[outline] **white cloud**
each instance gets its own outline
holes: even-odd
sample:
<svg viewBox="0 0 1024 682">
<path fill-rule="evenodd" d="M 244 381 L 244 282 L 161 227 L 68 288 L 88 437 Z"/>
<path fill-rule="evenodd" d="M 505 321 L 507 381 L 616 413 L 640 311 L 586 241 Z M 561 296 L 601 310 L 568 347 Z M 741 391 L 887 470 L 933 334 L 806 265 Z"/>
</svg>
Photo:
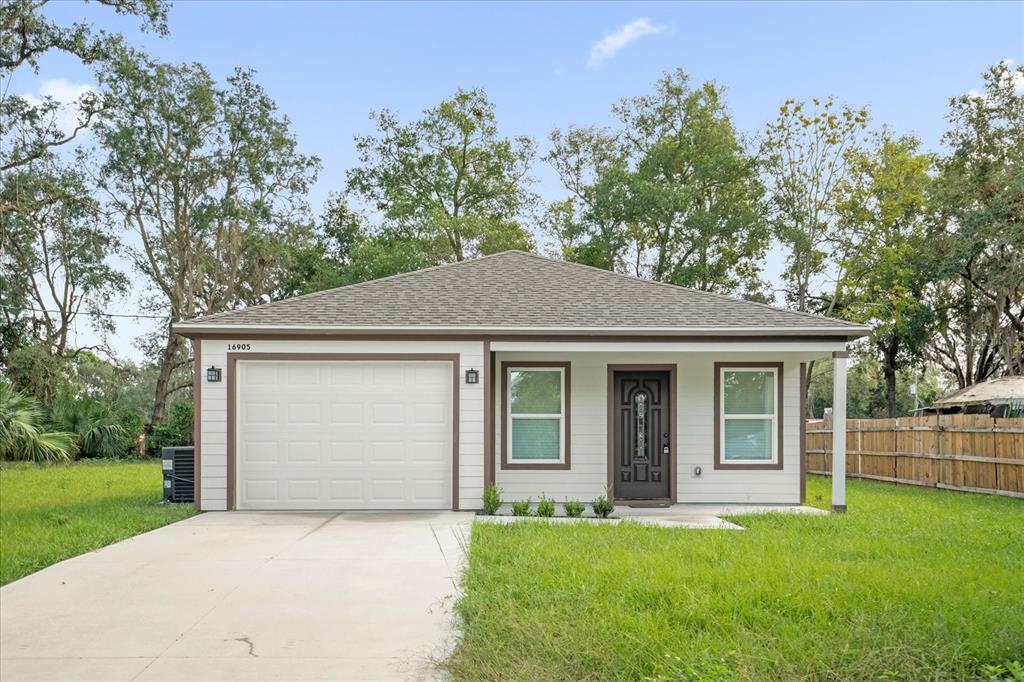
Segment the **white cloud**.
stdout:
<svg viewBox="0 0 1024 682">
<path fill-rule="evenodd" d="M 1012 70 L 1008 76 L 1016 92 L 1024 92 L 1024 74 L 1020 70 L 1014 69 L 1015 65 L 1015 61 L 1012 59 L 1006 59 L 1001 62 L 1008 68 Z"/>
<path fill-rule="evenodd" d="M 83 95 L 96 92 L 94 87 L 88 84 L 73 83 L 63 78 L 45 80 L 40 84 L 37 93 L 27 93 L 22 96 L 34 106 L 40 106 L 47 97 L 51 98 L 61 105 L 54 112 L 54 121 L 57 127 L 65 134 L 70 134 L 78 124 L 79 118 L 79 111 L 78 102 Z"/>
<path fill-rule="evenodd" d="M 1005 59 L 1000 63 L 1009 69 L 1006 78 L 1012 86 L 1014 91 L 1018 93 L 1024 93 L 1024 72 L 1014 68 L 1016 63 L 1013 59 Z M 976 88 L 972 88 L 966 93 L 969 97 L 977 99 L 987 99 L 988 96 Z"/>
<path fill-rule="evenodd" d="M 625 25 L 606 35 L 593 45 L 587 64 L 588 68 L 597 68 L 605 61 L 613 57 L 621 50 L 639 38 L 649 35 L 655 35 L 666 31 L 667 26 L 652 24 L 649 18 L 639 18 Z"/>
</svg>

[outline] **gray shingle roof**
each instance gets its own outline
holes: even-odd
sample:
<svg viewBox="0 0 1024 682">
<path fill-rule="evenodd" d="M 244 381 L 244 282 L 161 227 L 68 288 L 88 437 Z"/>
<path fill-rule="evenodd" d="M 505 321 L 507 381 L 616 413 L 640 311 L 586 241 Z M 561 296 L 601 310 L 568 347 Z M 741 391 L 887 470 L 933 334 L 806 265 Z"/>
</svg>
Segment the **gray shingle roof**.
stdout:
<svg viewBox="0 0 1024 682">
<path fill-rule="evenodd" d="M 787 310 L 721 295 L 646 280 L 517 251 L 512 251 L 452 264 L 435 267 L 190 320 L 174 327 L 185 334 L 234 328 L 277 329 L 314 328 L 404 330 L 473 329 L 510 330 L 550 329 L 553 333 L 575 330 L 638 330 L 713 333 L 792 334 L 796 332 L 831 334 L 851 337 L 862 336 L 863 327 L 845 321 Z"/>
</svg>

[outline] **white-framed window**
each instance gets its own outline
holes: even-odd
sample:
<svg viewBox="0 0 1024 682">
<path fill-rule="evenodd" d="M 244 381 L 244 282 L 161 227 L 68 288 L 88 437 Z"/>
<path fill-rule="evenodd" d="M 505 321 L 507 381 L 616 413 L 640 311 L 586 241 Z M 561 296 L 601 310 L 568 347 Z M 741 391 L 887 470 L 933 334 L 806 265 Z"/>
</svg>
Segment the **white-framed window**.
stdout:
<svg viewBox="0 0 1024 682">
<path fill-rule="evenodd" d="M 779 369 L 775 367 L 737 367 L 721 366 L 719 370 L 719 428 L 720 460 L 723 464 L 746 465 L 773 465 L 779 463 L 778 440 L 778 395 Z"/>
<path fill-rule="evenodd" d="M 565 423 L 566 417 L 566 371 L 564 367 L 526 366 L 514 366 L 507 368 L 506 422 L 508 431 L 505 435 L 507 451 L 508 464 L 554 465 L 566 463 Z"/>
</svg>

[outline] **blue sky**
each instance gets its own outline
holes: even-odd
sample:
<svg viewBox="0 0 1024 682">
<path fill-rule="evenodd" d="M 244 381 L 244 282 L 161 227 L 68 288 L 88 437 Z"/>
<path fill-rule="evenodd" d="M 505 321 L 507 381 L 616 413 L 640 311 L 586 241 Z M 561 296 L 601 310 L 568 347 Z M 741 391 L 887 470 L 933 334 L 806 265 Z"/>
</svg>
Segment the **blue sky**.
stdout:
<svg viewBox="0 0 1024 682">
<path fill-rule="evenodd" d="M 219 78 L 238 66 L 250 67 L 292 122 L 303 152 L 320 156 L 324 167 L 310 200 L 316 212 L 329 192 L 343 187 L 345 170 L 354 163 L 353 135 L 369 132 L 368 111 L 387 106 L 408 120 L 461 87 L 482 86 L 495 101 L 501 132 L 537 137 L 542 151 L 551 128 L 608 122 L 610 105 L 621 97 L 647 93 L 660 74 L 680 66 L 697 82 L 711 79 L 727 87 L 727 101 L 739 130 L 753 134 L 772 118 L 783 99 L 833 95 L 845 103 L 870 106 L 875 123 L 887 123 L 895 132 L 916 134 L 928 149 L 939 150 L 949 97 L 980 87 L 981 71 L 1002 59 L 1024 62 L 1024 3 L 658 3 L 449 3 L 177 2 L 170 11 L 170 37 L 162 38 L 138 32 L 135 21 L 117 16 L 102 6 L 69 2 L 48 6 L 47 14 L 62 21 L 86 19 L 102 28 L 124 32 L 132 43 L 167 61 L 201 61 Z M 89 70 L 62 56 L 46 56 L 38 76 L 23 72 L 11 83 L 13 93 L 38 93 L 47 80 L 67 80 L 50 91 L 92 83 Z M 538 162 L 537 189 L 548 200 L 562 196 L 556 177 Z M 633 41 L 610 38 L 603 62 L 591 64 L 595 45 L 632 24 Z M 124 324 L 114 347 L 138 358 L 129 343 L 141 327 Z M 765 268 L 770 277 L 778 273 L 781 260 L 774 254 Z M 130 299 L 111 306 L 124 311 L 135 307 Z"/>
</svg>

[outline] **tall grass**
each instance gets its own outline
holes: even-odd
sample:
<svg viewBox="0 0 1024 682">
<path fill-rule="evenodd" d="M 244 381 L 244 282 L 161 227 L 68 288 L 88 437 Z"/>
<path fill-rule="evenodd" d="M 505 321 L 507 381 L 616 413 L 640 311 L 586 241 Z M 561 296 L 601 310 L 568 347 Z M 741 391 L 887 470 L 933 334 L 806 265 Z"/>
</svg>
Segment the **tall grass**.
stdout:
<svg viewBox="0 0 1024 682">
<path fill-rule="evenodd" d="M 818 517 L 774 514 L 733 518 L 747 531 L 684 530 L 628 525 L 475 524 L 457 612 L 463 628 L 458 646 L 443 666 L 455 680 L 661 680 L 949 680 L 981 677 L 983 665 L 1020 658 L 1024 652 L 1024 504 L 1017 500 L 852 481 L 849 485 L 849 514 Z M 828 482 L 813 477 L 807 485 L 812 501 L 828 504 Z"/>
<path fill-rule="evenodd" d="M 62 466 L 43 466 L 21 463 L 0 465 L 0 584 L 4 584 L 57 562 L 195 514 L 192 506 L 159 504 L 162 497 L 160 461 L 132 462 L 93 462 Z"/>
</svg>

